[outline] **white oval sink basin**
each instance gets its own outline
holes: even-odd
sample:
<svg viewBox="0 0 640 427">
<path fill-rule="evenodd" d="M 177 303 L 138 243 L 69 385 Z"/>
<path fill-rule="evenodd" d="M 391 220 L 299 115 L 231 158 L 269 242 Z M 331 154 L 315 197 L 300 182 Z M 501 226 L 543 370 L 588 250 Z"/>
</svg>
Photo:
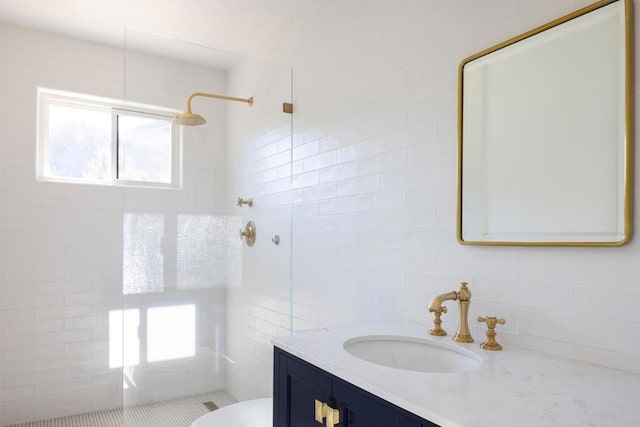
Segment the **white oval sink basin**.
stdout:
<svg viewBox="0 0 640 427">
<path fill-rule="evenodd" d="M 482 363 L 482 359 L 472 352 L 453 345 L 418 338 L 398 336 L 363 336 L 350 339 L 344 343 L 345 350 L 354 356 L 369 362 L 388 367 L 413 371 L 435 373 L 449 373 L 470 371 L 479 367 Z"/>
</svg>

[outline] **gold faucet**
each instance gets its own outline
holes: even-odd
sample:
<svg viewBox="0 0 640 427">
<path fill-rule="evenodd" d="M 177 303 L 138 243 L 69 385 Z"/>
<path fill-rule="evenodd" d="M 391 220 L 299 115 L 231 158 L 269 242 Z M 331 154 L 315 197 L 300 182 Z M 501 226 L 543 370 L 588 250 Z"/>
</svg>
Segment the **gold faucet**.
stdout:
<svg viewBox="0 0 640 427">
<path fill-rule="evenodd" d="M 441 305 L 448 300 L 458 301 L 459 305 L 460 320 L 457 331 L 453 339 L 456 342 L 470 343 L 474 341 L 469 329 L 468 322 L 468 314 L 471 296 L 471 292 L 468 288 L 466 282 L 462 282 L 459 290 L 446 293 L 438 296 L 433 300 L 429 306 L 429 311 L 435 313 L 434 328 L 428 332 L 432 335 L 443 336 L 447 334 L 441 327 L 442 322 L 440 318 L 441 314 L 447 312 L 447 308 Z"/>
<path fill-rule="evenodd" d="M 486 322 L 488 328 L 486 332 L 487 340 L 479 346 L 485 350 L 498 351 L 502 349 L 502 347 L 495 339 L 496 334 L 495 329 L 496 325 L 499 324 L 503 325 L 506 323 L 505 319 L 500 319 L 493 317 L 488 316 L 486 317 L 478 316 L 477 321 L 480 322 Z"/>
</svg>

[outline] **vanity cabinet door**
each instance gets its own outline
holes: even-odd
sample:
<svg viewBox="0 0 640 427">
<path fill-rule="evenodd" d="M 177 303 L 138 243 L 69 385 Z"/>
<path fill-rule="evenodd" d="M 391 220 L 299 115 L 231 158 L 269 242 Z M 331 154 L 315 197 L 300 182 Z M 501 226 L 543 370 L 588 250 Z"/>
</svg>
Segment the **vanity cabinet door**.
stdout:
<svg viewBox="0 0 640 427">
<path fill-rule="evenodd" d="M 315 401 L 328 404 L 335 408 L 336 407 L 331 398 L 331 387 L 332 377 L 327 373 L 314 366 L 296 358 L 276 348 L 274 355 L 274 427 L 319 427 L 320 423 L 315 420 Z"/>
<path fill-rule="evenodd" d="M 438 426 L 331 374 L 274 346 L 274 390 L 273 427 L 318 427 L 326 424 L 315 421 L 315 401 L 326 403 L 331 407 L 339 410 L 340 420 L 335 427 L 438 427 Z"/>
<path fill-rule="evenodd" d="M 341 426 L 348 427 L 439 427 L 434 424 L 420 418 L 372 394 L 338 378 L 334 378 L 332 386 L 332 391 L 333 397 L 340 407 L 341 418 L 344 422 Z"/>
</svg>

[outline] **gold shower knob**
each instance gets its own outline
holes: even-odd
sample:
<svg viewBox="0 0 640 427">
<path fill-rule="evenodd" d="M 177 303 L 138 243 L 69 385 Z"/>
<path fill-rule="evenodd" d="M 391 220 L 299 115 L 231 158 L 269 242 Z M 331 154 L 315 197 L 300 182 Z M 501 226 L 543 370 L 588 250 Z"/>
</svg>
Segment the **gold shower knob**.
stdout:
<svg viewBox="0 0 640 427">
<path fill-rule="evenodd" d="M 250 207 L 253 207 L 253 203 L 254 203 L 252 198 L 246 199 L 246 200 L 240 197 L 238 197 L 237 200 L 237 206 L 241 207 L 244 205 L 246 205 Z"/>
<path fill-rule="evenodd" d="M 243 237 L 246 243 L 250 247 L 254 246 L 256 238 L 256 228 L 255 224 L 250 220 L 246 225 L 244 230 L 240 229 L 239 231 L 241 240 Z"/>
</svg>

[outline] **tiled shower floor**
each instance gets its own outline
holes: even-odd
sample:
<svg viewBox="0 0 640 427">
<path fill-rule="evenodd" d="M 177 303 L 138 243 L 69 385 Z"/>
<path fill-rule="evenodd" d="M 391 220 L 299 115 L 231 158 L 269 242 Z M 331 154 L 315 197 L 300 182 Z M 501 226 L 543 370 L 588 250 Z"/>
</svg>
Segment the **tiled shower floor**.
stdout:
<svg viewBox="0 0 640 427">
<path fill-rule="evenodd" d="M 225 406 L 236 402 L 235 398 L 225 391 L 217 391 L 204 394 L 167 401 L 147 404 L 131 407 L 127 407 L 124 411 L 120 409 L 101 411 L 46 420 L 11 425 L 6 427 L 189 427 L 191 423 L 201 416 L 207 414 L 210 410 L 202 403 L 212 402 L 219 407 Z"/>
</svg>

